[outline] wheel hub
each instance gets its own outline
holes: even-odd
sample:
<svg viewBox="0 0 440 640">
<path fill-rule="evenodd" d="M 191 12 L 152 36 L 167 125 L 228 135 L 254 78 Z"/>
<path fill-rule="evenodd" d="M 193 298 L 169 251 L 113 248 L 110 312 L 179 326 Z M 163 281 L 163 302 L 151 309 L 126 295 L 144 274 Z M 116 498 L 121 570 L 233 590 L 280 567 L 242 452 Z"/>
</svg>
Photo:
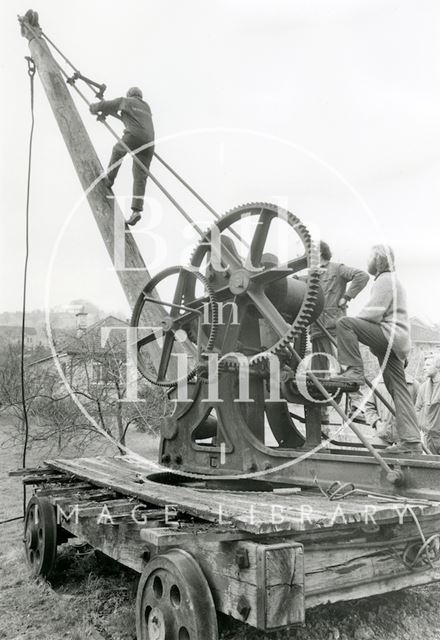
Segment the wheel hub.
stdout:
<svg viewBox="0 0 440 640">
<path fill-rule="evenodd" d="M 174 320 L 169 316 L 165 316 L 161 321 L 161 325 L 164 331 L 167 332 L 173 329 L 174 325 Z"/>
<path fill-rule="evenodd" d="M 248 289 L 250 281 L 250 276 L 247 270 L 243 269 L 240 269 L 231 274 L 229 282 L 229 288 L 231 292 L 235 295 L 239 295 L 243 293 Z"/>
<path fill-rule="evenodd" d="M 152 640 L 165 640 L 166 636 L 166 627 L 165 618 L 163 613 L 158 607 L 154 607 L 150 612 L 148 619 L 147 625 L 149 637 Z"/>
<path fill-rule="evenodd" d="M 37 528 L 34 526 L 27 529 L 26 534 L 26 544 L 28 548 L 32 550 L 36 550 L 38 547 L 38 533 Z"/>
</svg>

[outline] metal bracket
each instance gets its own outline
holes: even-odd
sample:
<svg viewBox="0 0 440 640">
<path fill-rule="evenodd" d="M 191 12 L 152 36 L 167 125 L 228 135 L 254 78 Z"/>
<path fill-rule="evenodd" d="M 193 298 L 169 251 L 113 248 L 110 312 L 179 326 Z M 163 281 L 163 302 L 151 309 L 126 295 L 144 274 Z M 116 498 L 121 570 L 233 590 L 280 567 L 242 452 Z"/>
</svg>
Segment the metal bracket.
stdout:
<svg viewBox="0 0 440 640">
<path fill-rule="evenodd" d="M 99 91 L 94 91 L 96 98 L 102 100 L 104 97 L 104 93 L 107 87 L 104 83 L 98 83 L 83 75 L 79 71 L 75 71 L 73 75 L 65 80 L 69 85 L 73 86 L 77 80 L 81 80 L 95 88 Z"/>
<path fill-rule="evenodd" d="M 28 56 L 25 56 L 25 60 L 27 61 L 28 67 L 28 75 L 32 78 L 35 74 L 36 70 L 36 66 L 34 61 L 32 57 Z"/>
</svg>

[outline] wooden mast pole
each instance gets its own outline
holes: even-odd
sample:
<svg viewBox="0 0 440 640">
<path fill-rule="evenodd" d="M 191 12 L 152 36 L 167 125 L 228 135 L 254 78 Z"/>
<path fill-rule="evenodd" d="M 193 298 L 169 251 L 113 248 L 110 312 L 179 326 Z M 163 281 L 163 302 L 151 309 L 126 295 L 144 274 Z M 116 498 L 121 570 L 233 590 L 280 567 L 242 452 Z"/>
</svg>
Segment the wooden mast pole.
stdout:
<svg viewBox="0 0 440 640">
<path fill-rule="evenodd" d="M 58 66 L 41 34 L 36 12 L 28 11 L 24 18 L 20 20 L 23 36 L 28 39 L 30 51 L 46 94 L 83 189 L 87 194 L 87 199 L 109 255 L 130 306 L 132 309 L 140 292 L 151 277 L 147 269 L 134 237 L 124 224 L 123 215 L 115 199 L 109 196 L 110 192 L 102 179 L 91 190 L 90 188 L 103 172 L 102 166 L 67 86 Z M 159 306 L 156 317 L 148 319 L 159 323 L 162 316 Z M 122 234 L 115 234 L 115 228 L 126 231 Z"/>
</svg>

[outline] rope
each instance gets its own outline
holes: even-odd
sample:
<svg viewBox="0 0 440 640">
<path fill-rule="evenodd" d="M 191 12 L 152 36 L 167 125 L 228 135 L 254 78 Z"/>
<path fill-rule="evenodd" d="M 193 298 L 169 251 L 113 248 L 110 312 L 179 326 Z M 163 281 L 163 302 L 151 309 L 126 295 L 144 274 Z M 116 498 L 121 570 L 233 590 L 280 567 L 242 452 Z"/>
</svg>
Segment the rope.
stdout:
<svg viewBox="0 0 440 640">
<path fill-rule="evenodd" d="M 34 112 L 34 80 L 36 68 L 34 62 L 31 57 L 26 56 L 26 60 L 28 65 L 28 73 L 30 80 L 30 97 L 31 125 L 29 138 L 28 157 L 27 186 L 25 221 L 25 254 L 23 284 L 22 311 L 21 345 L 20 364 L 20 374 L 22 405 L 25 428 L 25 435 L 22 456 L 22 467 L 25 468 L 26 464 L 26 458 L 29 435 L 29 426 L 26 399 L 25 383 L 24 362 L 25 336 L 26 307 L 27 297 L 27 285 L 29 254 L 29 223 L 30 193 L 32 162 L 33 136 L 35 123 Z M 26 485 L 23 485 L 23 514 L 26 510 Z"/>
<path fill-rule="evenodd" d="M 154 156 L 181 184 L 209 211 L 218 221 L 221 217 L 209 203 L 176 171 L 155 151 Z M 98 96 L 93 83 L 87 78 L 83 76 L 79 70 L 42 30 L 41 34 L 45 39 L 72 69 L 77 75 L 93 92 L 95 96 Z M 68 74 L 56 63 L 70 85 L 74 87 L 85 102 L 90 105 L 86 98 L 77 88 L 74 82 L 69 82 Z M 204 236 L 203 232 L 196 227 L 194 222 L 189 217 L 187 218 L 183 211 L 179 209 L 176 202 L 172 201 L 177 208 L 200 234 Z M 248 243 L 244 240 L 236 230 L 230 229 L 231 232 L 244 246 L 249 247 Z M 147 171 L 150 178 L 161 188 L 148 170 Z M 119 142 L 122 142 L 115 132 L 114 133 L 109 126 L 107 128 L 116 136 Z M 142 167 L 146 170 L 146 167 L 138 160 Z M 103 117 L 98 119 L 105 124 Z M 163 191 L 170 199 L 172 198 Z"/>
<path fill-rule="evenodd" d="M 21 520 L 25 517 L 23 516 L 24 515 L 20 516 L 13 517 L 0 521 L 0 526 L 5 524 L 20 520 Z"/>
<path fill-rule="evenodd" d="M 401 557 L 402 562 L 409 568 L 413 570 L 420 566 L 420 563 L 429 565 L 433 568 L 435 568 L 434 564 L 438 559 L 440 555 L 440 533 L 433 533 L 427 540 L 419 520 L 413 508 L 409 505 L 406 506 L 411 515 L 416 525 L 422 544 L 418 546 L 416 543 L 408 544 L 404 550 Z"/>
</svg>

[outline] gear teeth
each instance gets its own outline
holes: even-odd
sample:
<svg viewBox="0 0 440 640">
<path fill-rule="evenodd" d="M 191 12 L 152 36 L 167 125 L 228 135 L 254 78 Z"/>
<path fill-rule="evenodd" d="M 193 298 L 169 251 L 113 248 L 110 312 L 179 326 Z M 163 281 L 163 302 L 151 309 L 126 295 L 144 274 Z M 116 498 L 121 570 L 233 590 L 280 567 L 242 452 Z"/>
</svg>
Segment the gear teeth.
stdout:
<svg viewBox="0 0 440 640">
<path fill-rule="evenodd" d="M 319 278 L 316 268 L 314 257 L 314 250 L 315 244 L 307 228 L 297 216 L 286 210 L 271 203 L 259 202 L 250 202 L 231 209 L 217 220 L 204 234 L 208 237 L 214 227 L 220 226 L 222 231 L 235 222 L 240 213 L 244 213 L 250 210 L 259 211 L 263 209 L 271 211 L 276 214 L 281 211 L 287 213 L 283 218 L 296 232 L 300 237 L 307 254 L 309 270 L 309 274 L 305 296 L 299 312 L 286 335 L 281 337 L 276 344 L 265 351 L 251 358 L 252 362 L 257 364 L 267 359 L 268 354 L 272 353 L 277 355 L 296 338 L 304 334 L 315 308 L 319 291 Z M 191 254 L 191 265 L 199 268 L 206 253 L 206 245 L 201 240 Z M 229 364 L 225 362 L 226 368 L 236 369 L 239 365 L 234 358 Z"/>
</svg>

